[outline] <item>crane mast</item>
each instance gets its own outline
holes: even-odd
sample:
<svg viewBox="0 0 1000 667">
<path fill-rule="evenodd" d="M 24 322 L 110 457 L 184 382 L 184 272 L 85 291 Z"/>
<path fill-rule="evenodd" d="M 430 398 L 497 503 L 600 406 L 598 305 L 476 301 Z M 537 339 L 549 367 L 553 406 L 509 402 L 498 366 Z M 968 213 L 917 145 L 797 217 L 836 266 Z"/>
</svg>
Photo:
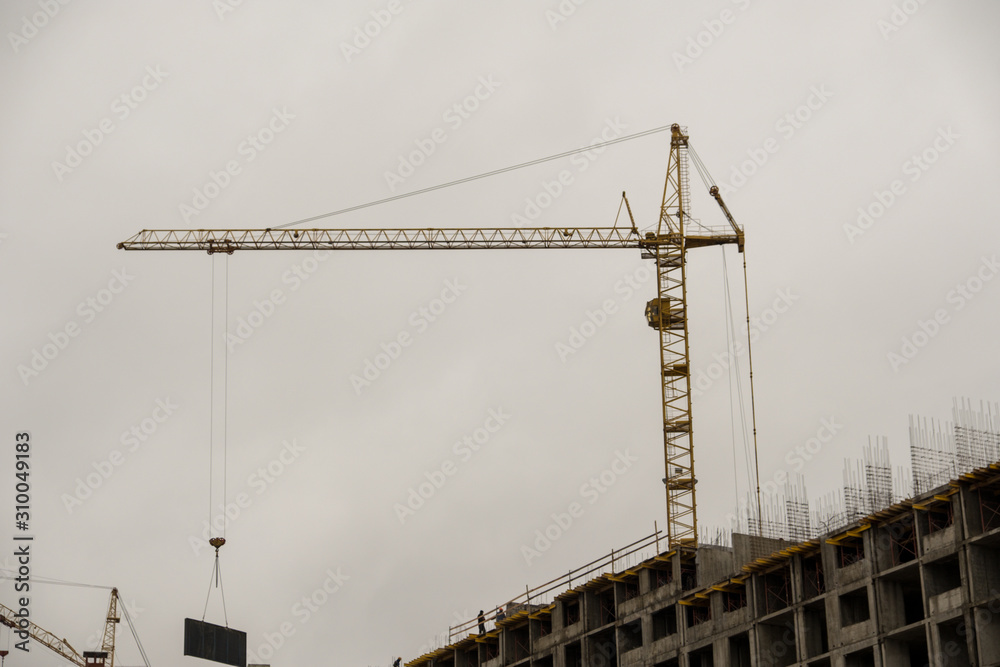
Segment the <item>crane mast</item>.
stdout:
<svg viewBox="0 0 1000 667">
<path fill-rule="evenodd" d="M 689 214 L 688 136 L 677 123 L 671 127 L 671 145 L 657 230 L 641 234 L 634 228 L 528 228 L 334 229 L 144 230 L 117 245 L 122 250 L 194 250 L 230 254 L 238 250 L 411 250 L 530 249 L 639 249 L 643 258 L 655 261 L 657 278 L 657 297 L 647 303 L 645 314 L 648 325 L 659 332 L 660 372 L 668 543 L 673 547 L 697 547 L 697 524 L 692 417 L 690 387 L 690 355 L 687 318 L 686 257 L 687 249 L 735 243 L 742 253 L 745 235 L 733 220 L 717 192 L 713 193 L 730 223 L 728 228 L 711 228 L 692 223 Z"/>
<path fill-rule="evenodd" d="M 114 647 L 115 627 L 120 621 L 117 609 L 118 591 L 115 587 L 111 593 L 102 644 L 100 651 L 85 651 L 81 654 L 66 640 L 60 638 L 31 621 L 27 621 L 27 627 L 21 627 L 22 618 L 12 609 L 0 604 L 0 624 L 15 630 L 27 631 L 32 639 L 51 650 L 78 667 L 114 667 Z"/>
<path fill-rule="evenodd" d="M 690 386 L 690 357 L 687 298 L 686 253 L 688 247 L 736 243 L 742 252 L 743 246 L 743 233 L 729 217 L 733 232 L 715 233 L 705 229 L 697 235 L 687 235 L 690 191 L 687 155 L 688 137 L 678 125 L 672 125 L 671 146 L 657 231 L 653 240 L 646 234 L 653 251 L 643 255 L 656 263 L 658 296 L 647 304 L 646 313 L 648 325 L 659 332 L 664 454 L 668 542 L 673 546 L 697 546 L 697 521 L 692 414 Z"/>
</svg>

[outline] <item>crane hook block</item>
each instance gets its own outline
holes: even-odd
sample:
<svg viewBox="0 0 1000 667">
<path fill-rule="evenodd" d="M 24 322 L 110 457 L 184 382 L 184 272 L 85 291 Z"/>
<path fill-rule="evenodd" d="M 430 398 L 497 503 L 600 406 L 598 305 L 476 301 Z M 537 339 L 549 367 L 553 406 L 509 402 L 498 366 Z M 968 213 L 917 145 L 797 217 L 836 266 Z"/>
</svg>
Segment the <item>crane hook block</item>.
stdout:
<svg viewBox="0 0 1000 667">
<path fill-rule="evenodd" d="M 219 537 L 214 537 L 209 540 L 209 544 L 215 548 L 217 552 L 226 542 L 225 538 Z"/>
</svg>

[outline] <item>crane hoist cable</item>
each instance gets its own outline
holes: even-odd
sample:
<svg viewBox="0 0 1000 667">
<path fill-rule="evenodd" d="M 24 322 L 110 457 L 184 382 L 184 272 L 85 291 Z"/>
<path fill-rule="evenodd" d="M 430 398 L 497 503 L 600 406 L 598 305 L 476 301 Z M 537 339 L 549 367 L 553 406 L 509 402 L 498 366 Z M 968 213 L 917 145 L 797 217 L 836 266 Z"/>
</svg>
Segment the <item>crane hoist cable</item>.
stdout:
<svg viewBox="0 0 1000 667">
<path fill-rule="evenodd" d="M 227 523 L 224 509 L 227 497 L 227 467 L 228 453 L 227 449 L 228 423 L 228 356 L 225 344 L 225 331 L 221 337 L 216 337 L 216 296 L 217 288 L 216 284 L 217 262 L 211 262 L 212 277 L 211 282 L 210 366 L 211 370 L 210 389 L 209 484 L 208 523 L 210 528 L 215 528 L 212 513 L 215 480 L 214 461 L 216 453 L 215 403 L 216 383 L 215 358 L 219 340 L 223 340 L 222 351 L 222 390 L 223 406 L 221 442 L 222 452 L 222 493 L 223 521 L 221 529 L 222 535 L 209 538 L 209 544 L 215 549 L 213 567 L 201 621 L 205 620 L 213 586 L 219 588 L 226 627 L 228 628 L 228 616 L 222 583 L 219 550 L 226 542 L 226 527 Z M 223 287 L 223 305 L 222 322 L 224 331 L 228 324 L 228 255 L 223 254 Z"/>
<path fill-rule="evenodd" d="M 222 423 L 221 444 L 223 452 L 222 461 L 223 470 L 221 475 L 223 500 L 227 499 L 227 479 L 228 393 L 228 356 L 225 343 L 225 330 L 228 320 L 228 256 L 223 255 L 223 275 L 222 286 L 223 298 L 222 315 L 223 333 L 218 337 L 215 329 L 218 316 L 216 308 L 216 294 L 218 290 L 216 283 L 217 264 L 212 262 L 211 293 L 210 376 L 210 417 L 209 452 L 209 485 L 208 516 L 209 526 L 214 527 L 212 513 L 212 508 L 215 479 L 214 462 L 216 452 L 215 423 L 216 367 L 217 348 L 222 340 L 221 362 L 223 379 L 221 390 L 223 402 L 222 409 Z M 224 539 L 227 524 L 224 520 L 221 530 Z"/>
</svg>

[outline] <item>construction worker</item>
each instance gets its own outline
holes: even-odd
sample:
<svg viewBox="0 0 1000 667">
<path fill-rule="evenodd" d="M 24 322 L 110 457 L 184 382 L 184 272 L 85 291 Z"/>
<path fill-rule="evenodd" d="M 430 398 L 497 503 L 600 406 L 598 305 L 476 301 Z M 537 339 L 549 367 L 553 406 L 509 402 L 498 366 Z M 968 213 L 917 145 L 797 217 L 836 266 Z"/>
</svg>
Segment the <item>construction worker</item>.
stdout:
<svg viewBox="0 0 1000 667">
<path fill-rule="evenodd" d="M 481 635 L 485 634 L 485 620 L 484 611 L 480 609 L 478 616 L 478 626 L 479 634 Z"/>
</svg>

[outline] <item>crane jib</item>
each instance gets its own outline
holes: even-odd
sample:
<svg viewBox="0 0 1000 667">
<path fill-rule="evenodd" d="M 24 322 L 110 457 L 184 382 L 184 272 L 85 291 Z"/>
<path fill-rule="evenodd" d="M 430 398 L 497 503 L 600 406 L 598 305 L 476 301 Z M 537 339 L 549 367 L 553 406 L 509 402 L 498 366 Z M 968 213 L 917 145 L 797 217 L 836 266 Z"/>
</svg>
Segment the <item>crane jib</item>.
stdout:
<svg viewBox="0 0 1000 667">
<path fill-rule="evenodd" d="M 714 232 L 684 235 L 648 233 L 643 237 L 628 229 L 618 228 L 485 228 L 481 229 L 407 229 L 215 230 L 144 230 L 117 245 L 120 250 L 196 250 L 211 253 L 231 253 L 237 250 L 300 250 L 317 249 L 340 250 L 382 250 L 405 249 L 413 250 L 472 249 L 528 249 L 551 248 L 578 249 L 642 249 L 670 243 L 695 247 L 725 243 L 738 243 L 742 248 L 742 235 L 729 230 L 723 233 Z"/>
</svg>

